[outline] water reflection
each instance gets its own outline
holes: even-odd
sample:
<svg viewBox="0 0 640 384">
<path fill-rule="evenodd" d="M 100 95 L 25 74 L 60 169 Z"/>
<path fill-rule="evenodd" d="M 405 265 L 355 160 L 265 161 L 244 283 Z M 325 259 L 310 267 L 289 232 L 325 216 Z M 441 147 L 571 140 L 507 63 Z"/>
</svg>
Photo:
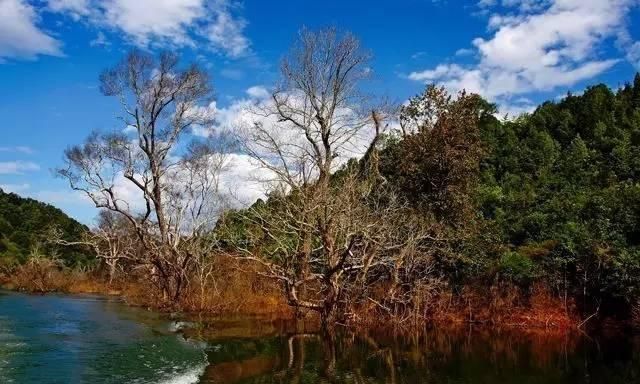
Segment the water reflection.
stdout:
<svg viewBox="0 0 640 384">
<path fill-rule="evenodd" d="M 637 338 L 626 336 L 589 338 L 581 335 L 542 335 L 500 332 L 489 333 L 476 330 L 460 331 L 432 331 L 417 335 L 354 334 L 342 333 L 334 337 L 312 333 L 244 337 L 237 327 L 238 335 L 209 336 L 208 363 L 200 383 L 448 383 L 492 383 L 522 384 L 535 383 L 589 383 L 616 384 L 640 382 L 640 344 Z"/>
<path fill-rule="evenodd" d="M 632 335 L 608 335 L 604 336 L 525 334 L 521 332 L 484 332 L 477 329 L 435 330 L 413 334 L 357 333 L 340 332 L 334 336 L 323 335 L 307 324 L 241 319 L 190 319 L 172 322 L 165 317 L 97 297 L 35 296 L 12 293 L 4 295 L 0 291 L 0 383 L 39 384 L 112 384 L 213 383 L 343 383 L 522 384 L 580 383 L 597 384 L 640 383 L 640 338 Z"/>
</svg>

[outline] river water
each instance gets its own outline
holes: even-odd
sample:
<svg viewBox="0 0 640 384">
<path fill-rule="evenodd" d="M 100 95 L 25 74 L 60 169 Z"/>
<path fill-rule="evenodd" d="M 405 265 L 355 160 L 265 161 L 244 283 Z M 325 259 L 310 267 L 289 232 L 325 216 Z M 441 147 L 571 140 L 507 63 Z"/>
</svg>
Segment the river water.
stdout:
<svg viewBox="0 0 640 384">
<path fill-rule="evenodd" d="M 54 295 L 38 296 L 0 291 L 0 383 L 38 384 L 113 383 L 139 384 L 254 383 L 364 383 L 505 384 L 590 383 L 597 384 L 640 383 L 640 341 L 633 335 L 594 337 L 575 335 L 542 335 L 515 333 L 487 333 L 472 329 L 453 331 L 432 331 L 403 337 L 378 334 L 344 334 L 331 338 L 312 333 L 294 332 L 289 324 L 265 321 L 235 320 L 231 319 L 201 322 L 176 322 L 144 310 L 127 307 L 118 301 L 99 297 Z"/>
</svg>

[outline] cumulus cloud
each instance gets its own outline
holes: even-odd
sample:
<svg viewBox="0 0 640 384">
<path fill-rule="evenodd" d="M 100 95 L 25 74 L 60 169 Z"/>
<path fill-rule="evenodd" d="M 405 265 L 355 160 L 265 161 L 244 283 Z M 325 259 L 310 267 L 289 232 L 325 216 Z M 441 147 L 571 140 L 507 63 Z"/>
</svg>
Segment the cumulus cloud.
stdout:
<svg viewBox="0 0 640 384">
<path fill-rule="evenodd" d="M 625 18 L 636 0 L 481 0 L 480 6 L 490 10 L 499 5 L 501 13 L 495 13 L 488 19 L 488 29 L 491 34 L 488 38 L 478 37 L 472 43 L 479 58 L 476 64 L 469 66 L 454 64 L 441 64 L 434 68 L 409 73 L 409 78 L 417 81 L 428 82 L 438 82 L 453 90 L 465 89 L 472 92 L 476 92 L 494 101 L 506 102 L 516 95 L 539 91 L 550 91 L 557 87 L 570 86 L 580 81 L 589 79 L 607 70 L 617 63 L 617 59 L 607 59 L 600 57 L 600 47 L 605 40 L 616 37 L 625 27 Z"/>
<path fill-rule="evenodd" d="M 26 172 L 37 171 L 40 169 L 39 165 L 33 162 L 25 161 L 5 161 L 0 163 L 0 174 L 22 174 Z"/>
<path fill-rule="evenodd" d="M 40 55 L 62 56 L 62 54 L 60 42 L 38 27 L 39 17 L 33 6 L 24 0 L 0 0 L 0 49 L 0 62 L 9 59 L 34 59 Z"/>
<path fill-rule="evenodd" d="M 210 127 L 194 127 L 193 134 L 215 140 L 217 135 L 230 135 L 244 143 L 237 152 L 231 154 L 221 178 L 221 188 L 239 205 L 251 204 L 259 198 L 263 198 L 277 184 L 275 170 L 280 168 L 280 160 L 267 145 L 252 140 L 256 125 L 260 126 L 277 144 L 290 167 L 295 167 L 303 154 L 311 153 L 310 145 L 302 132 L 297 128 L 282 121 L 273 113 L 274 109 L 271 93 L 265 86 L 253 86 L 246 90 L 247 97 L 236 100 L 224 107 L 220 107 L 213 103 L 208 107 L 215 111 L 215 124 Z M 374 130 L 365 126 L 362 130 L 350 123 L 357 121 L 355 110 L 341 108 L 335 115 L 336 124 L 333 145 L 337 157 L 334 163 L 334 170 L 346 163 L 349 159 L 360 157 L 364 153 L 374 134 Z M 290 104 L 302 103 L 302 98 L 293 94 L 287 95 Z M 269 166 L 260 163 L 254 156 L 258 156 L 264 161 L 270 162 Z M 253 153 L 252 157 L 247 153 Z"/>
<path fill-rule="evenodd" d="M 267 98 L 270 96 L 269 91 L 263 86 L 252 86 L 246 90 L 246 92 L 250 97 L 262 99 Z"/>
<path fill-rule="evenodd" d="M 144 47 L 155 46 L 168 46 L 173 47 L 194 46 L 205 47 L 234 58 L 246 55 L 250 52 L 250 41 L 244 33 L 247 22 L 236 14 L 236 6 L 229 0 L 135 0 L 48 0 L 47 11 L 69 15 L 75 20 L 82 20 L 100 28 L 106 28 L 122 34 L 134 44 Z M 99 34 L 96 42 L 106 42 L 105 36 Z"/>
<path fill-rule="evenodd" d="M 154 41 L 161 43 L 167 42 L 178 45 L 185 45 L 192 44 L 188 29 L 205 10 L 203 0 L 170 0 L 166 1 L 144 0 L 129 1 L 125 0 L 106 0 L 103 5 L 105 21 L 108 25 L 123 31 L 138 45 L 147 46 Z"/>
<path fill-rule="evenodd" d="M 269 171 L 265 170 L 256 163 L 250 156 L 240 153 L 233 153 L 228 156 L 228 162 L 220 176 L 220 191 L 228 197 L 227 202 L 233 207 L 245 207 L 266 196 L 266 191 L 264 183 L 265 178 L 274 177 Z"/>
</svg>

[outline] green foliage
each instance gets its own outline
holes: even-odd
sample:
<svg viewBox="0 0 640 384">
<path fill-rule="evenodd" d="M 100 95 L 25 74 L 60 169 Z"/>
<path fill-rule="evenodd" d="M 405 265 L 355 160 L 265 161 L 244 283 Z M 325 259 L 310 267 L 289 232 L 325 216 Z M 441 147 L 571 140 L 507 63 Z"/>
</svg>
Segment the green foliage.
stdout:
<svg viewBox="0 0 640 384">
<path fill-rule="evenodd" d="M 67 266 L 89 263 L 93 257 L 90 252 L 78 247 L 66 247 L 52 244 L 47 237 L 48 230 L 55 227 L 61 231 L 63 240 L 70 241 L 79 241 L 88 228 L 67 216 L 60 210 L 50 205 L 28 198 L 24 198 L 12 193 L 6 193 L 0 189 L 0 264 L 7 266 L 12 266 L 26 262 L 33 248 L 38 248 L 46 254 L 59 256 Z"/>
<path fill-rule="evenodd" d="M 614 92 L 604 85 L 590 87 L 580 96 L 569 95 L 558 103 L 546 102 L 531 114 L 510 122 L 483 128 L 483 142 L 487 145 L 488 155 L 483 161 L 478 197 L 481 212 L 499 234 L 502 245 L 510 247 L 528 247 L 532 244 L 554 244 L 530 261 L 542 270 L 541 277 L 551 286 L 569 290 L 578 295 L 586 293 L 589 300 L 600 300 L 609 297 L 621 297 L 631 300 L 638 292 L 639 285 L 632 272 L 636 270 L 640 241 L 640 111 L 636 96 L 640 94 L 640 76 L 635 83 Z M 516 261 L 514 255 L 500 257 L 500 263 Z"/>
<path fill-rule="evenodd" d="M 498 266 L 499 272 L 504 279 L 514 282 L 520 285 L 525 285 L 532 281 L 536 276 L 537 268 L 533 261 L 528 257 L 516 252 L 509 251 L 502 255 L 498 262 Z"/>
</svg>

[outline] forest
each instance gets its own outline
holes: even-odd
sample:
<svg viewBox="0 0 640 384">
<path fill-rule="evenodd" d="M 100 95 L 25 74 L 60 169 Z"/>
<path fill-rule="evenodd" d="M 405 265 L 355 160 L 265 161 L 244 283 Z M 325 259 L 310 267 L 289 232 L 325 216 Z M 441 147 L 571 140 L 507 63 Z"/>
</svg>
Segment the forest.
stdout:
<svg viewBox="0 0 640 384">
<path fill-rule="evenodd" d="M 100 75 L 101 92 L 121 105 L 123 131 L 95 132 L 64 153 L 64 163 L 55 171 L 73 190 L 91 200 L 100 211 L 95 228 L 88 229 L 49 205 L 0 192 L 0 259 L 5 286 L 33 290 L 23 277 L 43 264 L 61 274 L 82 269 L 85 280 L 94 280 L 157 309 L 196 312 L 277 312 L 285 316 L 314 317 L 326 328 L 347 324 L 377 326 L 384 324 L 423 325 L 432 322 L 468 322 L 529 327 L 579 327 L 609 319 L 640 326 L 640 74 L 615 90 L 602 84 L 542 104 L 533 111 L 516 117 L 501 115 L 496 105 L 473 93 L 454 93 L 434 83 L 406 102 L 392 103 L 363 89 L 370 74 L 371 56 L 354 35 L 330 29 L 303 31 L 281 63 L 280 80 L 269 96 L 247 107 L 248 119 L 233 127 L 220 127 L 207 104 L 213 99 L 209 74 L 194 63 L 183 67 L 175 54 L 165 53 L 155 56 L 135 50 Z M 249 205 L 239 205 L 223 186 L 224 172 L 239 154 L 251 160 L 265 197 Z M 194 136 L 193 128 L 216 127 L 208 136 Z M 134 200 L 118 186 L 124 183 L 137 192 Z"/>
<path fill-rule="evenodd" d="M 47 235 L 51 227 L 59 228 L 62 239 L 69 241 L 78 240 L 90 229 L 70 217 L 59 209 L 47 204 L 28 198 L 23 198 L 13 193 L 7 193 L 0 189 L 0 268 L 8 269 L 27 262 L 29 258 L 45 255 L 49 258 L 56 258 L 66 266 L 73 267 L 88 263 L 95 262 L 95 257 L 82 248 L 60 246 L 47 241 Z"/>
</svg>

